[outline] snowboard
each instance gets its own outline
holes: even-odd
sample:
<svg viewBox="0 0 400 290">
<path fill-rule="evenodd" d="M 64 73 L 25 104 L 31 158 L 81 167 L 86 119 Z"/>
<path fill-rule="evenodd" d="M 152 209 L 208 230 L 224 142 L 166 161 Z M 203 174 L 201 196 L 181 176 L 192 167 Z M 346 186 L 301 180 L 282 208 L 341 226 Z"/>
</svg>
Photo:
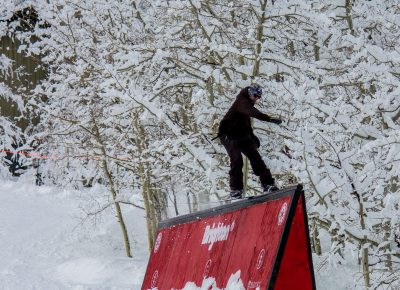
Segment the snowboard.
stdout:
<svg viewBox="0 0 400 290">
<path fill-rule="evenodd" d="M 266 196 L 271 195 L 279 191 L 273 191 L 275 192 L 270 192 L 257 195 L 246 195 L 240 198 L 234 198 L 229 195 L 226 196 L 221 199 L 223 201 L 232 202 L 244 200 L 248 200 L 262 198 Z"/>
</svg>

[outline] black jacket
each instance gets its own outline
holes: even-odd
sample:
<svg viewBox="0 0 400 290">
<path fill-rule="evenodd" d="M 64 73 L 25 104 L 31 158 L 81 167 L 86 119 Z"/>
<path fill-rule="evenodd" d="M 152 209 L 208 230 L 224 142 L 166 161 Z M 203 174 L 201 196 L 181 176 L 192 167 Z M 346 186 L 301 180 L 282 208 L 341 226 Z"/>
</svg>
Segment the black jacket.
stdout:
<svg viewBox="0 0 400 290">
<path fill-rule="evenodd" d="M 237 96 L 235 101 L 230 108 L 220 123 L 218 132 L 218 136 L 227 136 L 229 139 L 234 140 L 243 139 L 249 137 L 255 138 L 251 124 L 251 117 L 253 117 L 263 121 L 269 121 L 273 119 L 271 117 L 261 112 L 254 107 L 254 103 L 250 99 L 248 93 L 248 87 L 246 87 L 240 91 L 240 92 Z"/>
</svg>

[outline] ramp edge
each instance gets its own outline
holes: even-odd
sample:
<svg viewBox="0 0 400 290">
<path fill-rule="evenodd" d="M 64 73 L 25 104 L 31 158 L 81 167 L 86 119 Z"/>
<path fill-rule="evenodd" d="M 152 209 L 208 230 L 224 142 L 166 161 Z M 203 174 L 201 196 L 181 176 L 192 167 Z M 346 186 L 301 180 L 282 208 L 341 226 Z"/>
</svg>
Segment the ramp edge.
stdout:
<svg viewBox="0 0 400 290">
<path fill-rule="evenodd" d="M 253 205 L 261 203 L 278 199 L 283 197 L 294 196 L 295 193 L 303 190 L 303 186 L 299 183 L 298 185 L 285 188 L 275 192 L 268 194 L 261 195 L 252 197 L 251 199 L 247 198 L 242 200 L 236 201 L 230 204 L 222 205 L 205 210 L 199 211 L 195 213 L 187 214 L 164 220 L 159 223 L 159 229 L 161 229 L 173 226 L 198 220 L 208 217 L 210 217 L 218 215 L 243 208 Z"/>
</svg>

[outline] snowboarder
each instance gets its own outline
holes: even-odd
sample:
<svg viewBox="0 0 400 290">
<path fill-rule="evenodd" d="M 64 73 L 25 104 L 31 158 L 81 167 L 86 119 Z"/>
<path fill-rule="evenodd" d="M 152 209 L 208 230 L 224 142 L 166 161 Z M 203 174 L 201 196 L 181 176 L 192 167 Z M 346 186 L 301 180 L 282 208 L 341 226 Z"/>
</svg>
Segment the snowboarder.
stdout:
<svg viewBox="0 0 400 290">
<path fill-rule="evenodd" d="M 274 180 L 270 171 L 265 164 L 258 150 L 260 146 L 260 140 L 254 135 L 250 117 L 256 118 L 260 120 L 278 124 L 282 123 L 281 119 L 273 118 L 259 111 L 254 106 L 257 101 L 262 95 L 262 89 L 258 84 L 253 85 L 243 88 L 237 96 L 234 102 L 220 123 L 218 133 L 218 135 L 230 158 L 230 169 L 229 174 L 230 196 L 233 198 L 242 198 L 243 192 L 243 174 L 242 169 L 243 165 L 242 152 L 249 160 L 252 168 L 255 175 L 259 176 L 260 181 L 264 194 L 278 190 Z"/>
</svg>

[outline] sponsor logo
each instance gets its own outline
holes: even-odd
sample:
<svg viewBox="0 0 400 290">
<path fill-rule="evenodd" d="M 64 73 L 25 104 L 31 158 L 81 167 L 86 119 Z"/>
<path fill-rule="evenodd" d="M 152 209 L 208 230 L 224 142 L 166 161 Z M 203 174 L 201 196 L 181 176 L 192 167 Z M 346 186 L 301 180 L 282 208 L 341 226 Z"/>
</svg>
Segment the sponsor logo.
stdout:
<svg viewBox="0 0 400 290">
<path fill-rule="evenodd" d="M 286 201 L 282 206 L 278 215 L 278 220 L 277 224 L 280 225 L 284 222 L 286 215 L 288 207 L 288 205 Z"/>
<path fill-rule="evenodd" d="M 159 275 L 158 270 L 154 272 L 152 277 L 151 284 L 151 288 L 156 288 L 157 283 L 158 281 L 158 277 Z"/>
<path fill-rule="evenodd" d="M 264 262 L 266 252 L 265 249 L 262 249 L 259 254 L 257 259 L 256 266 L 257 270 L 259 270 L 262 266 Z"/>
<path fill-rule="evenodd" d="M 211 250 L 214 243 L 217 242 L 222 241 L 226 241 L 228 238 L 229 234 L 234 228 L 235 223 L 233 220 L 232 224 L 230 224 L 226 225 L 220 222 L 216 225 L 214 222 L 212 226 L 208 225 L 206 226 L 201 245 L 202 244 L 205 245 L 209 244 L 209 246 L 208 250 Z"/>
<path fill-rule="evenodd" d="M 157 253 L 160 247 L 162 239 L 162 233 L 159 233 L 155 242 L 154 249 L 154 253 Z"/>
<path fill-rule="evenodd" d="M 259 287 L 261 286 L 261 282 L 260 281 L 254 282 L 256 281 L 249 281 L 247 287 L 247 289 L 260 289 Z"/>
</svg>

